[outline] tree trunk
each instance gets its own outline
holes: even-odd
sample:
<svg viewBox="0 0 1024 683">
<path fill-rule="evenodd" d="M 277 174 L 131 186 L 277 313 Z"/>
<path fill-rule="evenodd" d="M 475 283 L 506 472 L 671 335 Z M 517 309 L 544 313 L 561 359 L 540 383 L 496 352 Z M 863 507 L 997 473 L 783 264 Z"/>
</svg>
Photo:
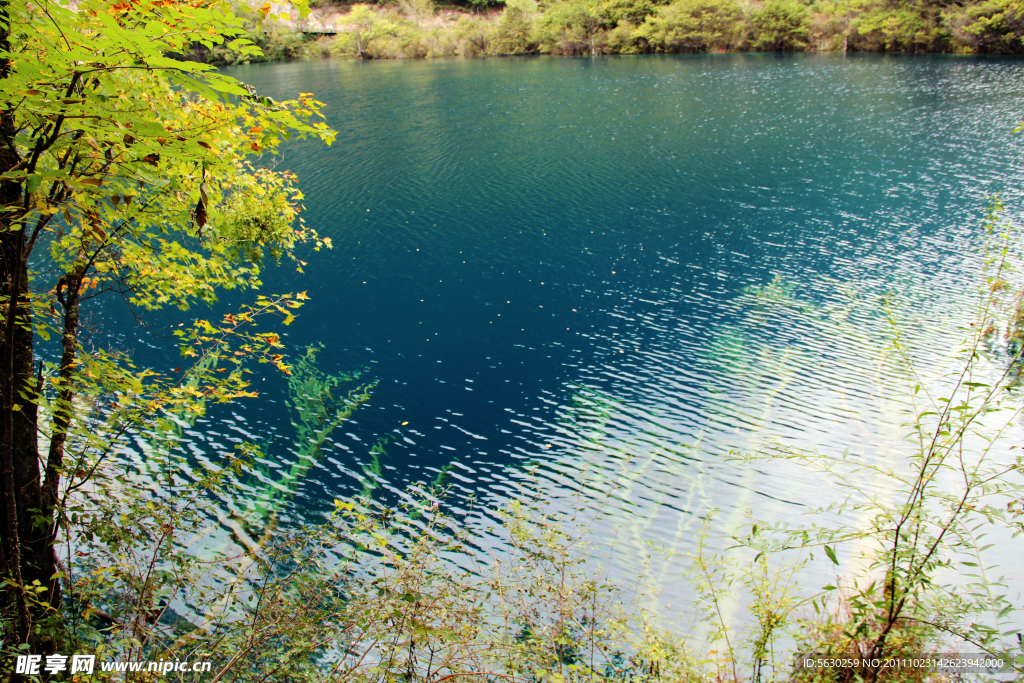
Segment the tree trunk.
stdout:
<svg viewBox="0 0 1024 683">
<path fill-rule="evenodd" d="M 0 351 L 0 501 L 0 574 L 12 583 L 0 591 L 0 613 L 17 626 L 4 634 L 6 644 L 29 643 L 31 654 L 51 654 L 54 650 L 53 632 L 37 632 L 32 628 L 45 617 L 59 613 L 60 594 L 50 589 L 54 573 L 53 553 L 50 541 L 51 525 L 37 521 L 53 516 L 43 503 L 39 464 L 36 399 L 37 386 L 34 370 L 32 317 L 29 305 L 30 290 L 23 187 L 19 182 L 0 182 L 0 206 L 7 210 L 0 214 L 0 335 L 3 341 Z M 15 145 L 16 123 L 12 111 L 0 111 L 0 168 L 10 169 L 19 165 L 20 158 Z M 25 588 L 36 581 L 46 589 L 27 600 Z M 10 50 L 8 29 L 0 28 L 0 50 Z M 8 26 L 8 4 L 0 1 L 0 27 Z M 10 67 L 8 60 L 0 60 L 0 78 L 8 78 Z M 49 603 L 53 608 L 41 607 L 39 603 Z"/>
<path fill-rule="evenodd" d="M 19 327 L 19 303 L 27 289 L 27 272 L 23 258 L 24 232 L 16 228 L 11 219 L 18 214 L 17 208 L 21 203 L 21 186 L 17 182 L 0 182 L 0 205 L 14 210 L 0 214 L 0 295 L 3 299 L 0 320 L 3 343 L 0 353 L 0 497 L 0 528 L 3 538 L 3 577 L 14 583 L 0 592 L 0 612 L 16 626 L 3 635 L 7 644 L 27 642 L 31 626 L 21 572 L 22 556 L 22 536 L 31 532 L 22 521 L 28 517 L 19 513 L 32 498 L 32 491 L 23 487 L 27 480 L 31 481 L 31 466 L 35 464 L 38 483 L 38 459 L 25 457 L 34 451 L 34 429 L 25 430 L 26 419 L 31 419 L 31 411 L 22 416 L 14 411 L 15 398 L 25 385 L 25 363 L 27 358 L 31 377 L 31 331 L 27 336 Z M 12 145 L 16 128 L 11 111 L 2 111 L 0 119 L 0 167 L 15 168 L 19 159 Z M 0 2 L 0 26 L 9 27 L 8 4 Z M 3 28 L 0 32 L 0 50 L 9 51 L 9 29 Z M 9 60 L 0 60 L 0 78 L 6 78 L 10 69 Z"/>
<path fill-rule="evenodd" d="M 0 592 L 0 611 L 18 624 L 17 630 L 4 635 L 8 642 L 28 642 L 31 625 L 23 587 L 37 577 L 31 559 L 38 549 L 33 545 L 32 509 L 39 510 L 40 489 L 34 405 L 23 397 L 33 392 L 32 332 L 26 303 L 28 271 L 22 256 L 24 252 L 24 231 L 16 229 L 7 221 L 0 220 L 0 293 L 4 300 L 1 328 L 3 341 L 0 366 L 0 389 L 2 396 L 0 427 L 0 473 L 3 503 L 0 507 L 0 528 L 3 532 L 4 575 L 15 583 Z M 19 204 L 21 189 L 17 183 L 0 183 L 0 202 L 4 207 Z M 7 128 L 5 114 L 0 114 L 0 131 Z M 0 153 L 0 164 L 6 164 L 8 154 Z"/>
</svg>

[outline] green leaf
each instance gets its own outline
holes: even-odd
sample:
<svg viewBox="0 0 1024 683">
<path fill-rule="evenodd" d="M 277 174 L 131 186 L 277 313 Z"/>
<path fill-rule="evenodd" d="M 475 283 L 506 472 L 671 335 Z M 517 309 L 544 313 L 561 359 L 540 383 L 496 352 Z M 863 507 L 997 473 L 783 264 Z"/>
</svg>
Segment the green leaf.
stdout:
<svg viewBox="0 0 1024 683">
<path fill-rule="evenodd" d="M 214 78 L 212 77 L 205 83 L 212 89 L 228 94 L 243 96 L 250 94 L 239 85 L 236 80 L 225 77 Z"/>
<path fill-rule="evenodd" d="M 25 190 L 28 195 L 36 191 L 40 186 L 43 177 L 39 174 L 32 174 L 27 177 L 26 181 Z"/>
<path fill-rule="evenodd" d="M 838 566 L 839 564 L 834 551 L 829 545 L 824 545 L 824 550 L 829 559 L 836 565 Z"/>
</svg>

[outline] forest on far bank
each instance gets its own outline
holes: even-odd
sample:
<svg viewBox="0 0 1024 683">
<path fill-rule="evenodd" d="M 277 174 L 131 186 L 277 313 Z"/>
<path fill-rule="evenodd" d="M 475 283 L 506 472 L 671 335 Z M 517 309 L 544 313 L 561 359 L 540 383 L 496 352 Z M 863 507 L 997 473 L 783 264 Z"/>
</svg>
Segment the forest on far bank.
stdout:
<svg viewBox="0 0 1024 683">
<path fill-rule="evenodd" d="M 463 4 L 438 6 L 431 0 L 384 0 L 379 4 L 333 4 L 328 0 L 314 0 L 312 16 L 296 21 L 258 22 L 258 9 L 237 7 L 238 14 L 251 17 L 249 38 L 263 49 L 262 57 L 223 45 L 210 49 L 198 46 L 187 57 L 220 65 L 265 61 L 326 57 L 348 57 L 362 59 L 396 59 L 462 56 L 549 54 L 557 55 L 674 54 L 758 51 L 843 51 L 976 54 L 1024 54 L 1024 0 L 699 0 L 506 0 L 463 0 Z"/>
</svg>

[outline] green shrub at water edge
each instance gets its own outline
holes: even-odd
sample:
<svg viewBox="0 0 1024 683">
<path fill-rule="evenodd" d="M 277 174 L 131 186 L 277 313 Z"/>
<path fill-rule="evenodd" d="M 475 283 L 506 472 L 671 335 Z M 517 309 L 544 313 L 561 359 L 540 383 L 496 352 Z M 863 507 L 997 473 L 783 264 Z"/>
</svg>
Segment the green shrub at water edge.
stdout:
<svg viewBox="0 0 1024 683">
<path fill-rule="evenodd" d="M 727 50 L 742 43 L 744 31 L 741 19 L 741 11 L 735 0 L 676 0 L 670 4 L 661 6 L 637 29 L 637 34 L 646 40 L 649 45 L 661 51 L 679 53 Z"/>
<path fill-rule="evenodd" d="M 951 28 L 954 39 L 970 51 L 978 53 L 1002 53 L 1019 54 L 1024 52 L 1024 4 L 1017 0 L 987 0 L 978 4 L 949 7 L 944 14 L 944 19 Z"/>
<path fill-rule="evenodd" d="M 767 0 L 762 8 L 754 12 L 751 17 L 751 44 L 755 49 L 773 51 L 789 51 L 807 48 L 810 29 L 810 13 L 807 6 L 796 0 Z"/>
</svg>

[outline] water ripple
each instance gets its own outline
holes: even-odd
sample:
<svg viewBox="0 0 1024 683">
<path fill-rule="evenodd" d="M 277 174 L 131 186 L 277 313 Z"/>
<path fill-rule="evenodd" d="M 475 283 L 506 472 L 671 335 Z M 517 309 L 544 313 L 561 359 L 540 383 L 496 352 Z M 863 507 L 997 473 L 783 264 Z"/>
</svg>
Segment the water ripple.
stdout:
<svg viewBox="0 0 1024 683">
<path fill-rule="evenodd" d="M 628 578 L 645 572 L 674 604 L 683 600 L 678 558 L 644 562 L 652 543 L 685 554 L 708 508 L 722 508 L 722 528 L 741 522 L 747 505 L 764 515 L 787 517 L 836 495 L 818 477 L 781 463 L 737 464 L 728 455 L 782 443 L 895 464 L 908 451 L 902 427 L 909 409 L 888 348 L 892 336 L 880 304 L 891 291 L 903 302 L 899 313 L 922 375 L 937 381 L 950 369 L 956 326 L 964 323 L 985 196 L 1000 191 L 1016 216 L 1024 183 L 1024 143 L 1012 133 L 1024 91 L 1024 61 L 865 55 L 707 55 L 671 58 L 457 60 L 409 63 L 309 63 L 240 67 L 232 72 L 275 98 L 310 90 L 323 99 L 339 140 L 329 150 L 299 142 L 288 149 L 281 163 L 301 176 L 309 224 L 334 240 L 334 251 L 311 255 L 304 277 L 283 270 L 267 275 L 267 291 L 308 290 L 312 300 L 288 331 L 293 349 L 323 343 L 317 372 L 333 375 L 362 367 L 378 384 L 369 403 L 332 434 L 299 482 L 281 479 L 303 451 L 284 379 L 257 375 L 266 400 L 212 413 L 186 431 L 183 446 L 196 462 L 207 461 L 241 439 L 261 442 L 269 456 L 245 483 L 250 500 L 227 505 L 236 516 L 276 493 L 296 496 L 285 506 L 295 518 L 317 516 L 338 496 L 361 491 L 388 505 L 401 499 L 408 482 L 435 480 L 453 487 L 447 504 L 478 521 L 481 544 L 496 543 L 485 508 L 538 490 L 552 509 L 576 509 L 595 518 L 591 532 L 615 545 L 615 571 Z M 141 363 L 171 351 L 143 338 L 137 346 Z M 146 465 L 141 446 L 130 457 Z"/>
</svg>

